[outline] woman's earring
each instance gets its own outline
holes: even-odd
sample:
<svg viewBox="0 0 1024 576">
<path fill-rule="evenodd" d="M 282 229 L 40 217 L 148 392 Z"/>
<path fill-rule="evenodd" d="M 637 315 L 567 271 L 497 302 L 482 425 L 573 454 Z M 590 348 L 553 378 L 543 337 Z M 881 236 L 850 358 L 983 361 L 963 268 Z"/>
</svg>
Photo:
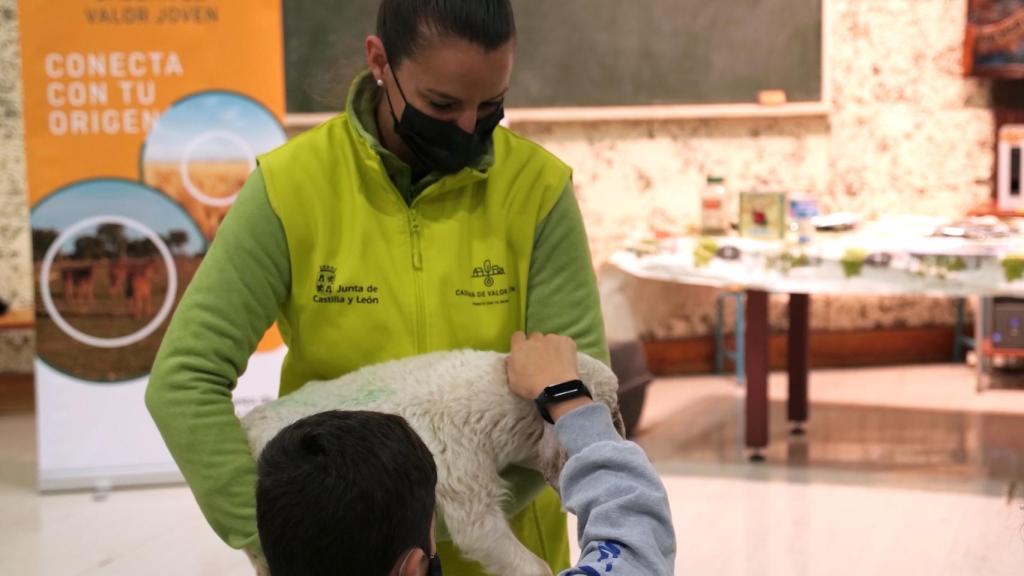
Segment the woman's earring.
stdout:
<svg viewBox="0 0 1024 576">
<path fill-rule="evenodd" d="M 376 83 L 379 87 L 383 87 L 384 83 L 382 79 L 378 79 L 377 78 Z"/>
</svg>

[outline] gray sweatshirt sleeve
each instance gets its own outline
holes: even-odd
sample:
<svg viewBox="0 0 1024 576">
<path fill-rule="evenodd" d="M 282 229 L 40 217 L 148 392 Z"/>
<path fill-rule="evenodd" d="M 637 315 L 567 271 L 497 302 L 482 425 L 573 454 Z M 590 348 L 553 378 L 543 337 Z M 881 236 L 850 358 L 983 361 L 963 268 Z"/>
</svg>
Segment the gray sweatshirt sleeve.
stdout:
<svg viewBox="0 0 1024 576">
<path fill-rule="evenodd" d="M 565 507 L 577 517 L 581 557 L 576 567 L 561 572 L 560 576 L 582 575 L 587 576 L 657 576 L 673 574 L 676 546 L 667 494 L 660 479 L 640 447 L 621 438 L 614 428 L 608 408 L 604 404 L 594 403 L 576 409 L 560 418 L 556 424 L 556 432 L 569 457 L 560 477 L 561 493 Z"/>
</svg>

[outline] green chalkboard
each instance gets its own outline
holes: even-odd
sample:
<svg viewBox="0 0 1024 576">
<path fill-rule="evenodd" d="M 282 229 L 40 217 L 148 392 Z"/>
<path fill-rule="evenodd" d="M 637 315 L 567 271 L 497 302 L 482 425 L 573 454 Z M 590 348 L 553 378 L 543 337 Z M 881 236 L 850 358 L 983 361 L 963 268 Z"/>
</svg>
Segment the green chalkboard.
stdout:
<svg viewBox="0 0 1024 576">
<path fill-rule="evenodd" d="M 754 103 L 760 90 L 784 90 L 790 102 L 819 102 L 822 97 L 822 0 L 513 0 L 519 33 L 516 65 L 508 105 L 519 108 Z M 374 32 L 377 0 L 290 0 L 283 2 L 284 12 L 288 112 L 293 113 L 336 111 L 342 107 L 350 79 L 365 66 L 364 39 Z"/>
</svg>

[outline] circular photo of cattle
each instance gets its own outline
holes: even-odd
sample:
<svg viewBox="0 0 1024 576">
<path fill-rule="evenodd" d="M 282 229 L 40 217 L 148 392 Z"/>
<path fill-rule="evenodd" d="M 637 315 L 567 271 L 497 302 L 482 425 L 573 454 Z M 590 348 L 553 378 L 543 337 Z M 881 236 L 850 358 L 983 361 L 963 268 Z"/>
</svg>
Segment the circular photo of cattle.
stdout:
<svg viewBox="0 0 1024 576">
<path fill-rule="evenodd" d="M 162 191 L 185 208 L 208 240 L 212 240 L 217 228 L 256 164 L 256 156 L 286 143 L 286 133 L 277 118 L 259 102 L 239 94 L 220 91 L 212 91 L 192 95 L 177 102 L 163 114 L 148 136 L 141 153 L 142 177 L 145 183 Z"/>
<path fill-rule="evenodd" d="M 31 216 L 34 270 L 36 278 L 37 352 L 41 360 L 63 373 L 90 382 L 121 382 L 148 374 L 171 315 L 207 249 L 207 240 L 193 220 L 176 204 L 157 191 L 140 184 L 122 180 L 105 179 L 80 182 L 55 192 L 33 208 Z"/>
</svg>

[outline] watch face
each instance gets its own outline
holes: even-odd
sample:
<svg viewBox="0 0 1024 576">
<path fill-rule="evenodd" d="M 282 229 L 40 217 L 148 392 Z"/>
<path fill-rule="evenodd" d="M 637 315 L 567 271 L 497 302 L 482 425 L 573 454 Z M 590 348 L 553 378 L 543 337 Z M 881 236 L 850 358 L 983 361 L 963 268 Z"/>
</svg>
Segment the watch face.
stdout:
<svg viewBox="0 0 1024 576">
<path fill-rule="evenodd" d="M 535 401 L 542 416 L 549 423 L 554 423 L 547 409 L 548 405 L 583 396 L 592 398 L 591 394 L 581 380 L 576 380 L 549 386 L 537 397 Z"/>
<path fill-rule="evenodd" d="M 550 386 L 545 390 L 545 394 L 551 403 L 562 401 L 582 396 L 590 396 L 589 390 L 585 386 L 580 380 L 576 380 Z"/>
</svg>

